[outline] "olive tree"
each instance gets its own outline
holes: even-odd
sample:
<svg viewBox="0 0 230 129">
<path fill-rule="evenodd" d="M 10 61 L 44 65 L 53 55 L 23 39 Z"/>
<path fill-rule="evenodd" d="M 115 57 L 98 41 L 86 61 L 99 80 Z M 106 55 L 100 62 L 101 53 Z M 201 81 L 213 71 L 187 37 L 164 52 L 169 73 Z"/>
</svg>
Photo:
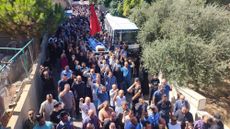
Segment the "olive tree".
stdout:
<svg viewBox="0 0 230 129">
<path fill-rule="evenodd" d="M 146 20 L 142 22 L 141 29 L 138 35 L 138 39 L 141 44 L 143 49 L 142 58 L 144 64 L 151 72 L 155 73 L 161 71 L 170 79 L 176 80 L 182 85 L 190 83 L 199 86 L 206 85 L 206 86 L 224 78 L 229 75 L 230 49 L 230 19 L 229 12 L 223 8 L 216 5 L 208 5 L 204 6 L 205 3 L 200 1 L 194 2 L 183 0 L 178 1 L 178 0 L 159 0 L 141 12 L 144 13 Z"/>
</svg>

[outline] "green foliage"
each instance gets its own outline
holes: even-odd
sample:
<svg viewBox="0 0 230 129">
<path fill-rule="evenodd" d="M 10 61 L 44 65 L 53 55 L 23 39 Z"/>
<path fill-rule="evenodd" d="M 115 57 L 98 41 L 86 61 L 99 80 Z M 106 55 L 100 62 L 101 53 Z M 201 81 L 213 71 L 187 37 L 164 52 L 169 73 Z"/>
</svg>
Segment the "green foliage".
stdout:
<svg viewBox="0 0 230 129">
<path fill-rule="evenodd" d="M 110 13 L 115 16 L 121 16 L 122 18 L 123 14 L 122 16 L 123 12 L 122 7 L 123 9 L 123 4 L 121 2 L 111 1 L 110 6 Z"/>
<path fill-rule="evenodd" d="M 96 2 L 103 5 L 107 8 L 111 7 L 110 6 L 110 3 L 114 0 L 100 0 Z M 116 2 L 118 1 L 113 1 Z"/>
<path fill-rule="evenodd" d="M 142 4 L 145 1 L 141 0 L 117 0 L 119 1 L 115 0 L 100 0 L 96 3 L 98 3 L 106 7 L 107 8 L 109 8 L 109 10 L 112 15 L 124 17 L 129 16 L 131 14 L 131 10 L 136 7 L 140 8 Z"/>
<path fill-rule="evenodd" d="M 119 15 L 122 15 L 123 13 L 123 5 L 120 1 L 118 4 L 117 10 Z"/>
<path fill-rule="evenodd" d="M 144 0 L 124 0 L 123 5 L 123 16 L 129 16 L 131 12 L 131 8 L 132 9 L 135 7 L 140 7 L 142 5 L 143 1 Z"/>
<path fill-rule="evenodd" d="M 150 18 L 151 19 L 148 19 L 144 25 L 142 30 L 140 32 L 138 36 L 138 40 L 141 42 L 145 42 L 146 44 L 157 39 L 158 37 L 162 37 L 161 36 L 159 32 L 160 26 L 160 20 L 158 16 L 156 14 L 155 16 Z"/>
<path fill-rule="evenodd" d="M 134 17 L 134 14 L 131 15 L 134 20 L 141 28 L 138 38 L 143 48 L 143 58 L 144 64 L 151 72 L 155 73 L 161 70 L 169 79 L 173 79 L 179 82 L 181 85 L 191 83 L 198 86 L 211 84 L 218 80 L 220 80 L 229 75 L 229 70 L 228 66 L 230 61 L 230 17 L 229 12 L 216 5 L 208 5 L 204 6 L 204 2 L 200 0 L 193 1 L 181 0 L 159 0 L 153 4 L 148 8 L 139 10 L 145 19 L 144 21 L 140 18 Z"/>
<path fill-rule="evenodd" d="M 25 37 L 30 38 L 34 36 L 38 36 L 39 35 L 45 31 L 51 32 L 55 29 L 62 19 L 64 14 L 64 11 L 60 5 L 55 5 L 50 1 L 52 0 L 16 0 L 12 1 L 6 0 L 0 0 L 1 5 L 0 6 L 0 30 L 7 33 L 13 37 Z"/>
<path fill-rule="evenodd" d="M 126 16 L 127 16 L 130 10 L 130 6 L 132 6 L 130 4 L 131 0 L 124 0 L 123 7 L 123 15 Z"/>
<path fill-rule="evenodd" d="M 117 8 L 118 6 L 118 2 L 112 1 L 110 3 L 110 7 L 113 8 Z"/>
<path fill-rule="evenodd" d="M 109 7 L 112 0 L 104 0 L 104 3 L 105 7 Z"/>
</svg>

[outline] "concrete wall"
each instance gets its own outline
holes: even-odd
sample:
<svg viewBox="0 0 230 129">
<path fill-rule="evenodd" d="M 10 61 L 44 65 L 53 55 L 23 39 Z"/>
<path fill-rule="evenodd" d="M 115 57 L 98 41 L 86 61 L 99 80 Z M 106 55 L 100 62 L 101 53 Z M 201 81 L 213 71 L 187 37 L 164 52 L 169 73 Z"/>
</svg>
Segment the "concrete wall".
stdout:
<svg viewBox="0 0 230 129">
<path fill-rule="evenodd" d="M 39 110 L 41 94 L 42 89 L 41 88 L 41 79 L 39 75 L 39 68 L 41 63 L 44 62 L 45 58 L 46 58 L 46 54 L 47 40 L 48 36 L 46 34 L 43 38 L 41 46 L 41 51 L 38 58 L 37 63 L 33 65 L 31 72 L 29 76 L 28 81 L 25 81 L 23 84 L 24 87 L 20 98 L 15 108 L 11 118 L 10 119 L 6 128 L 11 129 L 22 129 L 23 125 L 24 122 L 27 117 L 27 111 L 31 108 L 35 109 L 36 113 Z"/>
<path fill-rule="evenodd" d="M 170 92 L 170 97 L 171 101 L 175 101 L 175 98 L 177 98 L 177 94 L 178 92 L 184 95 L 186 100 L 190 103 L 190 111 L 193 115 L 195 121 L 196 120 L 201 119 L 203 115 L 209 115 L 210 117 L 214 117 L 203 109 L 205 109 L 206 102 L 206 98 L 200 94 L 193 90 L 185 87 L 179 87 L 175 81 L 173 84 L 174 86 L 172 92 Z M 224 126 L 225 129 L 229 129 L 230 128 L 225 125 Z"/>
</svg>

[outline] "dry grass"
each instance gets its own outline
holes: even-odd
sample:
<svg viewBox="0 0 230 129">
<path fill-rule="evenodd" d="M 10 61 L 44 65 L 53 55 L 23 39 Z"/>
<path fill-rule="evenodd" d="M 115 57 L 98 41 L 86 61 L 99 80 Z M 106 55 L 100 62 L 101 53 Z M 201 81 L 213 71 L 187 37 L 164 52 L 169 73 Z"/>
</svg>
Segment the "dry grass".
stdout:
<svg viewBox="0 0 230 129">
<path fill-rule="evenodd" d="M 222 82 L 220 82 L 214 86 L 209 88 L 207 87 L 203 89 L 200 93 L 207 97 L 206 111 L 210 113 L 211 114 L 213 114 L 217 112 L 221 114 L 224 121 L 227 126 L 230 127 L 230 112 L 229 114 L 230 108 L 230 81 L 229 79 Z"/>
</svg>

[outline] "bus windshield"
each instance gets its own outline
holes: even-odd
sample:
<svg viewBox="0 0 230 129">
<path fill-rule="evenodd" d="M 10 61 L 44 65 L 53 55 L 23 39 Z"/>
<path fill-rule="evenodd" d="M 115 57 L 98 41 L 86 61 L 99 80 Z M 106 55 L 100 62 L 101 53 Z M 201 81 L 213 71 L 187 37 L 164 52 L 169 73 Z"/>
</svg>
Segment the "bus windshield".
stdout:
<svg viewBox="0 0 230 129">
<path fill-rule="evenodd" d="M 117 41 L 122 41 L 128 43 L 126 44 L 131 44 L 136 43 L 137 39 L 137 31 L 116 31 L 114 36 L 114 40 Z"/>
</svg>

